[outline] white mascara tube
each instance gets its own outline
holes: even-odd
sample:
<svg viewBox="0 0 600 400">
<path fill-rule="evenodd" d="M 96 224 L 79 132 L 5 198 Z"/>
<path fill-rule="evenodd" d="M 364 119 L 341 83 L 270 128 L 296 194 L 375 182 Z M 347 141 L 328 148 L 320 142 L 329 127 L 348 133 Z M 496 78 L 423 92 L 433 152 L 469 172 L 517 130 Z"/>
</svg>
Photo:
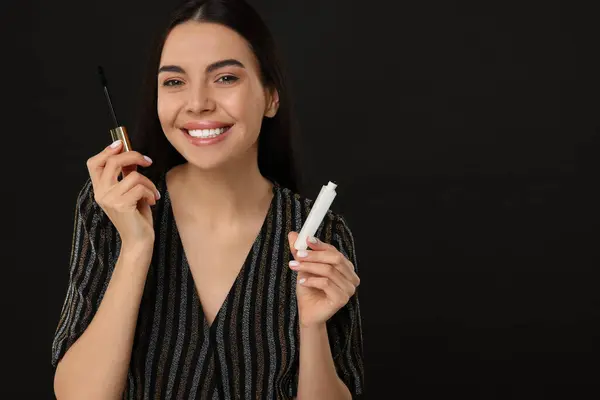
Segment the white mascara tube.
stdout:
<svg viewBox="0 0 600 400">
<path fill-rule="evenodd" d="M 306 250 L 307 246 L 306 242 L 308 237 L 314 236 L 318 228 L 322 222 L 333 201 L 337 194 L 335 190 L 338 186 L 330 181 L 327 186 L 323 186 L 313 205 L 309 214 L 302 228 L 294 245 L 295 250 Z"/>
</svg>

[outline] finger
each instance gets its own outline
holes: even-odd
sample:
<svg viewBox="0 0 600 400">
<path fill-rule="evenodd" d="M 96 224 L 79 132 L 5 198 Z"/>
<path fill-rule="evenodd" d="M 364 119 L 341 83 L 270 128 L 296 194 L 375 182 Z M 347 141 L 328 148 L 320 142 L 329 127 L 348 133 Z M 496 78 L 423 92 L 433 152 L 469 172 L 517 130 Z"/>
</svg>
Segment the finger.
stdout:
<svg viewBox="0 0 600 400">
<path fill-rule="evenodd" d="M 111 189 L 98 201 L 102 208 L 106 209 L 108 208 L 123 212 L 124 211 L 131 211 L 137 207 L 139 201 L 144 200 L 149 204 L 152 205 L 156 204 L 156 197 L 151 190 L 144 185 L 138 184 L 124 193 L 120 193 L 117 185 Z"/>
<path fill-rule="evenodd" d="M 350 261 L 336 249 L 332 245 L 333 249 L 329 248 L 327 250 L 317 251 L 313 251 L 309 250 L 305 251 L 298 251 L 295 258 L 302 262 L 314 262 L 333 265 L 337 268 L 352 282 L 356 284 L 358 278 L 354 270 L 354 267 Z"/>
<path fill-rule="evenodd" d="M 338 254 L 330 259 L 333 261 L 337 259 L 341 260 L 339 262 L 334 264 L 343 275 L 356 287 L 360 285 L 360 280 L 358 276 L 355 271 L 354 265 L 344 256 L 339 251 L 336 247 L 328 243 L 322 241 L 316 237 L 307 237 L 307 243 L 309 248 L 315 251 L 329 251 Z"/>
<path fill-rule="evenodd" d="M 123 168 L 124 167 L 128 167 L 134 165 L 139 165 L 145 167 L 150 166 L 152 162 L 150 159 L 135 151 L 131 151 L 118 154 L 112 156 L 107 159 L 102 174 L 100 181 L 102 185 L 107 185 L 104 187 L 109 187 L 117 183 L 117 179 Z"/>
<path fill-rule="evenodd" d="M 289 263 L 291 269 L 299 272 L 312 274 L 313 276 L 324 277 L 328 278 L 341 289 L 350 296 L 354 294 L 355 290 L 355 286 L 337 269 L 329 264 L 311 263 L 292 261 Z"/>
<path fill-rule="evenodd" d="M 302 279 L 306 279 L 310 277 L 316 277 L 316 276 L 307 272 L 298 271 L 297 275 L 297 279 L 295 280 L 299 281 Z"/>
<path fill-rule="evenodd" d="M 151 192 L 155 194 L 155 198 L 157 201 L 160 197 L 160 194 L 155 185 L 150 179 L 140 173 L 136 171 L 133 171 L 127 176 L 118 184 L 114 186 L 114 190 L 116 191 L 117 195 L 123 195 L 134 187 L 140 184 L 148 188 Z"/>
<path fill-rule="evenodd" d="M 316 251 L 330 250 L 334 250 L 337 251 L 337 250 L 333 245 L 326 243 L 322 241 L 316 237 L 312 236 L 314 237 L 307 237 L 306 242 L 309 248 Z"/>
<path fill-rule="evenodd" d="M 306 240 L 307 247 L 316 250 L 322 250 L 331 249 L 335 250 L 335 247 L 321 241 L 315 237 L 307 237 Z M 298 239 L 299 233 L 292 231 L 288 233 L 288 240 L 290 245 L 290 249 L 295 259 L 298 251 L 295 249 L 295 245 Z"/>
<path fill-rule="evenodd" d="M 141 184 L 134 187 L 123 195 L 122 198 L 123 205 L 136 205 L 141 200 L 145 200 L 148 204 L 152 205 L 156 205 L 156 198 L 152 191 L 145 186 Z"/>
<path fill-rule="evenodd" d="M 301 279 L 298 283 L 304 286 L 318 289 L 322 290 L 330 301 L 341 308 L 347 303 L 350 297 L 346 294 L 336 285 L 332 281 L 327 278 L 321 277 L 310 277 L 301 282 Z"/>
<path fill-rule="evenodd" d="M 137 171 L 137 165 L 132 165 L 128 166 L 122 167 L 122 171 L 123 177 L 127 177 L 130 174 L 135 171 Z"/>
<path fill-rule="evenodd" d="M 288 239 L 290 250 L 294 258 L 296 258 L 296 255 L 297 251 L 294 246 L 299 234 L 296 232 L 294 231 L 292 231 L 288 233 Z"/>
<path fill-rule="evenodd" d="M 93 185 L 96 187 L 99 182 L 99 178 L 106 163 L 106 162 L 110 156 L 117 154 L 122 150 L 122 141 L 118 140 L 112 144 L 108 146 L 101 152 L 89 158 L 86 163 L 89 174 Z"/>
</svg>

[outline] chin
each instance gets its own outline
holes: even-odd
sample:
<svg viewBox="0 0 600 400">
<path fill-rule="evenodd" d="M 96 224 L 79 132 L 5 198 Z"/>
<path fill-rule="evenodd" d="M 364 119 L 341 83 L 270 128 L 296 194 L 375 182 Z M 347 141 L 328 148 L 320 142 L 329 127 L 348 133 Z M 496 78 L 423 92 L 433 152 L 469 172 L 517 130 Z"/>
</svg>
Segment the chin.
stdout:
<svg viewBox="0 0 600 400">
<path fill-rule="evenodd" d="M 234 166 L 243 169 L 248 167 L 246 164 L 249 159 L 245 151 L 243 154 L 236 152 L 231 152 L 229 149 L 222 151 L 208 152 L 201 152 L 197 153 L 193 152 L 189 152 L 183 156 L 191 166 L 192 165 L 201 170 L 206 171 L 215 171 L 225 169 Z"/>
<path fill-rule="evenodd" d="M 216 160 L 212 161 L 208 160 L 187 159 L 189 165 L 193 166 L 198 169 L 204 171 L 217 171 L 223 168 L 228 163 L 224 160 Z"/>
</svg>

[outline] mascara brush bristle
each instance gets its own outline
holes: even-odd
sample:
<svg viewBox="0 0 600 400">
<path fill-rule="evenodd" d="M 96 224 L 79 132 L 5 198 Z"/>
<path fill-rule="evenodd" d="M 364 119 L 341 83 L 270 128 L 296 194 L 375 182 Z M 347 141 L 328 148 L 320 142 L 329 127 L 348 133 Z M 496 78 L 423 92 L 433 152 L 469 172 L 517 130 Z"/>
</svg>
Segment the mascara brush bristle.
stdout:
<svg viewBox="0 0 600 400">
<path fill-rule="evenodd" d="M 98 66 L 98 72 L 100 80 L 102 86 L 107 86 L 107 81 L 102 66 Z"/>
<path fill-rule="evenodd" d="M 102 66 L 98 66 L 98 73 L 100 80 L 101 84 L 103 87 L 105 95 L 109 108 L 114 125 L 115 123 L 115 128 L 119 126 L 115 112 L 112 104 L 108 90 L 108 86 L 106 77 L 103 70 Z"/>
</svg>

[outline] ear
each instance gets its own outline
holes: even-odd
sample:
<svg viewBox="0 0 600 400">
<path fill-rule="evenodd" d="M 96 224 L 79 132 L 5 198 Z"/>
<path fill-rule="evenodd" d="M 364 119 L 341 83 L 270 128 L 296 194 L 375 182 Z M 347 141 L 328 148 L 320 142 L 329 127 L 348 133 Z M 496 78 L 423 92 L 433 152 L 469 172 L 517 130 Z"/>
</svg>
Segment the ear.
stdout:
<svg viewBox="0 0 600 400">
<path fill-rule="evenodd" d="M 267 96 L 267 102 L 264 115 L 269 118 L 271 118 L 275 116 L 278 110 L 279 106 L 279 94 L 277 90 L 273 88 L 274 89 L 268 89 L 266 94 Z"/>
</svg>

